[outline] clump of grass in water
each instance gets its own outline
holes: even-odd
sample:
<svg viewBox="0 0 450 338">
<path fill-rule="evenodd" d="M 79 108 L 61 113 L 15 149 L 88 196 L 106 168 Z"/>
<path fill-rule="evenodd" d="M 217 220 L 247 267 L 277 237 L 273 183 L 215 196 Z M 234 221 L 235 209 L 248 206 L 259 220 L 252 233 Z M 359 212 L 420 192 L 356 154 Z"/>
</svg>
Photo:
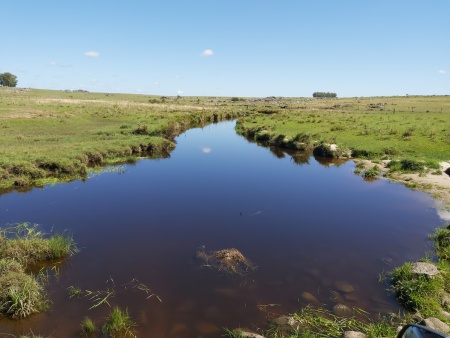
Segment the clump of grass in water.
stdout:
<svg viewBox="0 0 450 338">
<path fill-rule="evenodd" d="M 43 238 L 43 234 L 37 230 L 37 225 L 31 225 L 27 223 L 22 223 L 15 226 L 9 227 L 5 229 L 0 229 L 0 314 L 14 318 L 23 318 L 35 313 L 39 312 L 45 309 L 48 305 L 42 284 L 43 280 L 36 276 L 26 273 L 26 269 L 41 262 L 63 257 L 73 253 L 77 251 L 72 238 L 60 235 L 56 235 L 47 239 Z"/>
<path fill-rule="evenodd" d="M 94 335 L 97 330 L 97 328 L 95 324 L 90 317 L 85 317 L 82 322 L 80 326 L 81 328 L 81 332 L 84 338 L 85 337 L 89 337 Z"/>
<path fill-rule="evenodd" d="M 255 268 L 251 262 L 240 252 L 237 249 L 233 248 L 218 250 L 208 254 L 204 251 L 205 247 L 201 247 L 196 254 L 197 257 L 205 262 L 204 266 L 211 267 L 216 269 L 227 273 L 244 275 L 251 271 L 255 270 Z"/>
<path fill-rule="evenodd" d="M 39 262 L 62 258 L 73 254 L 78 251 L 72 237 L 57 234 L 49 238 L 44 238 L 43 233 L 37 230 L 38 224 L 21 223 L 4 229 L 0 229 L 0 244 L 2 244 L 0 250 L 0 258 L 12 258 L 18 261 L 26 267 Z"/>
<path fill-rule="evenodd" d="M 132 321 L 127 309 L 123 312 L 117 305 L 113 310 L 105 323 L 103 324 L 102 329 L 103 334 L 110 337 L 125 336 L 136 337 L 133 327 L 137 325 Z"/>
<path fill-rule="evenodd" d="M 374 165 L 374 166 L 368 169 L 363 172 L 363 176 L 365 180 L 375 180 L 379 175 L 381 171 L 378 165 Z"/>
</svg>

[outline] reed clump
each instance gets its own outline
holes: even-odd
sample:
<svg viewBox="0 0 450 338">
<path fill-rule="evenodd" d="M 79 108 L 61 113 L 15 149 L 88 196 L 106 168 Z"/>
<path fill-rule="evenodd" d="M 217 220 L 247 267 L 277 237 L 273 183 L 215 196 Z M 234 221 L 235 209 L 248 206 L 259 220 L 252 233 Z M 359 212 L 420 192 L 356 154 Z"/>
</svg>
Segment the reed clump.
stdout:
<svg viewBox="0 0 450 338">
<path fill-rule="evenodd" d="M 43 285 L 44 280 L 42 271 L 36 275 L 30 273 L 30 270 L 37 268 L 41 263 L 65 257 L 75 253 L 77 249 L 72 238 L 68 236 L 60 235 L 55 235 L 48 238 L 45 238 L 42 232 L 38 231 L 36 224 L 32 225 L 28 223 L 20 223 L 0 230 L 0 314 L 6 316 L 13 318 L 24 318 L 34 313 L 40 312 L 46 309 L 48 305 Z"/>
</svg>

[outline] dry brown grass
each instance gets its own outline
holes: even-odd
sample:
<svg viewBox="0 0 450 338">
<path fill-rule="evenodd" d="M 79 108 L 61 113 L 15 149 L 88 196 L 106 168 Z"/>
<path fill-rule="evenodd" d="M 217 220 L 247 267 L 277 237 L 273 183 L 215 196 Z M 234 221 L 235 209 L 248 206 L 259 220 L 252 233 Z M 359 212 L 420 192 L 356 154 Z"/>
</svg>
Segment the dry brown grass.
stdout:
<svg viewBox="0 0 450 338">
<path fill-rule="evenodd" d="M 244 256 L 241 252 L 234 248 L 223 249 L 221 250 L 213 251 L 209 253 L 205 252 L 204 247 L 201 247 L 197 252 L 196 256 L 205 263 L 202 265 L 206 267 L 211 267 L 219 271 L 227 273 L 235 274 L 244 275 L 256 269 L 255 268 L 251 261 Z"/>
</svg>

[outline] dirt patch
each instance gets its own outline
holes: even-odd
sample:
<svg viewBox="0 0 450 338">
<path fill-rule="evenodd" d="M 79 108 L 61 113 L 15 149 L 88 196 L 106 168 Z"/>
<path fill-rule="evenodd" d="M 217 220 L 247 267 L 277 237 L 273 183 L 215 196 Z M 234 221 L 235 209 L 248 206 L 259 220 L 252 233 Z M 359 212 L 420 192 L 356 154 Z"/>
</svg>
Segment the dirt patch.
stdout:
<svg viewBox="0 0 450 338">
<path fill-rule="evenodd" d="M 209 267 L 214 269 L 220 271 L 227 273 L 243 275 L 247 274 L 256 269 L 253 265 L 241 252 L 234 248 L 231 248 L 208 252 L 205 251 L 205 247 L 201 246 L 196 253 L 196 258 L 202 261 L 204 267 Z"/>
</svg>

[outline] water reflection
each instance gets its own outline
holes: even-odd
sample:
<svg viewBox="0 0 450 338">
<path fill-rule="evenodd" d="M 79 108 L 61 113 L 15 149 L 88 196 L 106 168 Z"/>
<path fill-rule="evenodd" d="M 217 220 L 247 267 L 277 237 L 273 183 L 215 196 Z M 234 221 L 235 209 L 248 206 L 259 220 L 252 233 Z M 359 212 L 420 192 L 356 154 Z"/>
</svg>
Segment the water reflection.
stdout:
<svg viewBox="0 0 450 338">
<path fill-rule="evenodd" d="M 30 328 L 37 334 L 68 337 L 76 335 L 81 321 L 86 314 L 101 323 L 111 310 L 107 305 L 88 310 L 93 305 L 86 296 L 68 301 L 67 288 L 75 284 L 83 290 L 104 290 L 115 285 L 115 292 L 109 304 L 128 308 L 138 324 L 138 336 L 172 337 L 177 336 L 217 337 L 221 327 L 263 326 L 272 314 L 291 312 L 310 302 L 330 309 L 338 303 L 362 308 L 372 315 L 400 310 L 392 296 L 386 293 L 386 285 L 378 281 L 378 275 L 407 260 L 419 259 L 429 248 L 426 235 L 441 223 L 428 196 L 385 181 L 367 183 L 353 174 L 354 164 L 350 161 L 341 163 L 325 162 L 303 153 L 262 148 L 236 135 L 233 121 L 191 130 L 177 138 L 177 146 L 169 159 L 143 160 L 133 165 L 126 165 L 124 173 L 111 172 L 95 176 L 84 182 L 79 181 L 33 190 L 25 194 L 14 192 L 0 197 L 0 224 L 28 221 L 39 223 L 45 229 L 70 230 L 82 251 L 60 267 L 58 279 L 52 279 L 48 293 L 53 303 L 49 312 L 18 322 L 0 319 L 0 332 L 19 334 L 29 333 Z M 195 254 L 202 245 L 208 253 L 234 247 L 257 268 L 245 276 L 222 273 L 195 259 Z M 148 298 L 139 289 L 123 287 L 138 279 L 162 299 Z"/>
</svg>

